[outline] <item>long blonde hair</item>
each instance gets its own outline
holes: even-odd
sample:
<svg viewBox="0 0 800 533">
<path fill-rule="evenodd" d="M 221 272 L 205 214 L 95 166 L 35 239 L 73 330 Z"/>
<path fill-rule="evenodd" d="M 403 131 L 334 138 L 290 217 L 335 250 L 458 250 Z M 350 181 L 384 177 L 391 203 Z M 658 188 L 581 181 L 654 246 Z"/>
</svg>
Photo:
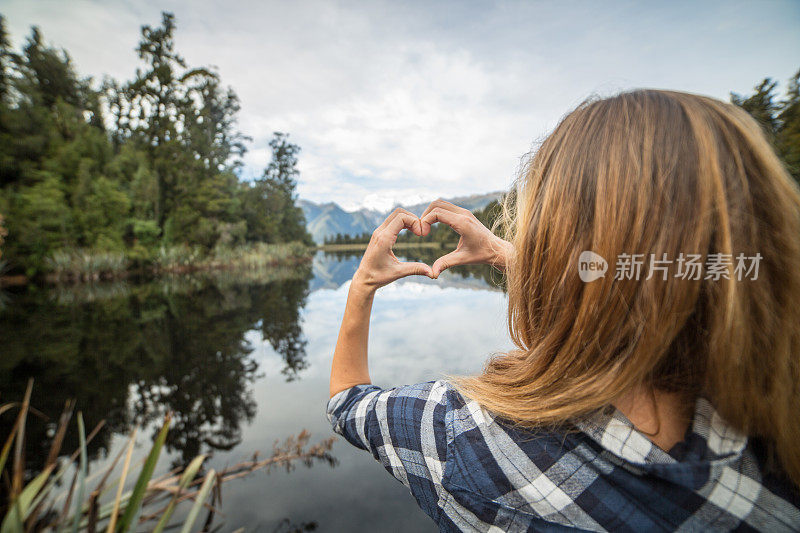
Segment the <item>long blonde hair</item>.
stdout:
<svg viewBox="0 0 800 533">
<path fill-rule="evenodd" d="M 611 404 L 625 392 L 640 386 L 707 397 L 727 421 L 746 434 L 763 438 L 795 484 L 800 485 L 800 193 L 757 124 L 744 110 L 708 97 L 662 90 L 640 90 L 586 102 L 566 116 L 525 165 L 514 193 L 506 200 L 505 213 L 516 254 L 507 269 L 509 333 L 517 349 L 491 359 L 481 375 L 455 379 L 459 391 L 501 416 L 529 427 L 561 423 Z M 703 263 L 715 253 L 727 267 L 721 279 L 685 279 L 676 273 L 679 254 L 701 254 Z M 604 278 L 583 283 L 578 274 L 579 255 L 587 249 L 600 255 L 610 263 Z M 640 279 L 616 279 L 614 264 L 621 254 L 642 254 L 645 259 Z M 660 259 L 674 261 L 665 281 L 661 271 L 646 280 L 651 253 Z M 759 266 L 741 281 L 734 271 L 739 253 Z"/>
</svg>

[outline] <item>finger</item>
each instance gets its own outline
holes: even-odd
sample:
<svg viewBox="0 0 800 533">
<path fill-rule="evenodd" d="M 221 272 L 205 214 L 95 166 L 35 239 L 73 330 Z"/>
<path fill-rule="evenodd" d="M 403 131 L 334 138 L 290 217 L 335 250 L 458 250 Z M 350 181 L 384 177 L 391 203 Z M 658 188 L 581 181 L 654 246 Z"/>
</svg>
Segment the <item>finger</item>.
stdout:
<svg viewBox="0 0 800 533">
<path fill-rule="evenodd" d="M 457 233 L 462 234 L 462 233 L 466 227 L 466 216 L 438 207 L 433 209 L 420 219 L 422 224 L 426 224 L 430 225 L 437 222 L 441 222 L 446 224 L 455 230 Z"/>
<path fill-rule="evenodd" d="M 420 217 L 427 215 L 431 210 L 438 207 L 450 211 L 457 213 L 464 214 L 471 214 L 471 212 L 466 209 L 441 199 L 437 199 L 430 203 L 426 209 Z"/>
<path fill-rule="evenodd" d="M 464 214 L 469 212 L 451 203 L 441 199 L 437 199 L 430 203 L 420 217 L 421 221 L 431 211 L 437 207 L 446 210 Z M 423 221 L 422 224 L 423 235 L 427 235 L 430 230 L 431 225 Z"/>
<path fill-rule="evenodd" d="M 438 199 L 431 202 L 427 207 L 420 217 L 422 227 L 423 235 L 427 235 L 430 230 L 431 224 L 424 221 L 424 217 L 428 214 L 434 209 L 438 207 L 443 209 L 447 209 L 445 200 Z"/>
<path fill-rule="evenodd" d="M 440 201 L 439 199 L 432 201 L 426 208 L 420 217 L 421 218 L 422 218 L 426 215 L 433 209 L 438 206 L 438 205 Z"/>
<path fill-rule="evenodd" d="M 425 236 L 430 232 L 431 224 L 425 222 L 424 217 L 435 207 L 436 201 L 432 201 L 426 208 L 420 217 L 422 235 Z"/>
<path fill-rule="evenodd" d="M 396 238 L 400 231 L 405 228 L 410 229 L 415 235 L 422 236 L 421 225 L 419 218 L 407 211 L 404 210 L 397 213 L 395 217 L 388 222 L 383 231 L 387 232 L 392 236 Z"/>
<path fill-rule="evenodd" d="M 402 262 L 398 265 L 398 269 L 402 277 L 413 275 L 424 275 L 432 278 L 434 277 L 430 266 L 424 263 L 418 262 Z"/>
<path fill-rule="evenodd" d="M 453 251 L 437 259 L 432 266 L 432 277 L 435 279 L 445 270 L 454 266 L 464 264 L 465 256 L 459 251 Z"/>
<path fill-rule="evenodd" d="M 443 208 L 443 209 L 447 210 L 464 215 L 472 215 L 472 212 L 467 209 L 454 204 L 445 200 L 439 200 L 439 207 Z"/>
<path fill-rule="evenodd" d="M 381 230 L 387 227 L 398 215 L 403 213 L 414 216 L 413 214 L 406 210 L 398 207 L 392 212 L 376 230 L 377 231 Z"/>
</svg>

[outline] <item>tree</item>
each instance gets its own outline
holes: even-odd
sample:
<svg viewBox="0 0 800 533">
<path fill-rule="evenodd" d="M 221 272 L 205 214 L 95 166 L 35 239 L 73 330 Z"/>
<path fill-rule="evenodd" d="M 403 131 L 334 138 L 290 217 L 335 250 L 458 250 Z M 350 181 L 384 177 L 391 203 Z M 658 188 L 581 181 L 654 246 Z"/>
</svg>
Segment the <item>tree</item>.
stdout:
<svg viewBox="0 0 800 533">
<path fill-rule="evenodd" d="M 0 167 L 0 185 L 24 182 L 31 171 L 41 169 L 44 161 L 58 146 L 59 141 L 68 142 L 86 131 L 76 131 L 76 124 L 86 124 L 85 115 L 93 115 L 99 112 L 95 106 L 96 100 L 91 98 L 87 80 L 80 80 L 74 71 L 69 57 L 65 52 L 44 45 L 41 33 L 34 26 L 21 54 L 14 53 L 5 34 L 4 21 L 0 21 L 0 65 L 2 72 L 0 84 L 0 159 L 3 163 Z"/>
<path fill-rule="evenodd" d="M 175 170 L 183 165 L 175 165 L 176 160 L 184 164 L 192 162 L 181 149 L 179 142 L 179 133 L 183 128 L 177 123 L 184 107 L 180 71 L 186 67 L 185 60 L 175 52 L 173 35 L 175 28 L 174 16 L 169 13 L 162 13 L 162 27 L 153 28 L 147 25 L 141 28 L 142 38 L 136 50 L 139 57 L 146 65 L 145 70 L 137 69 L 135 79 L 121 87 L 114 82 L 108 82 L 106 88 L 109 93 L 109 105 L 116 124 L 114 138 L 117 146 L 129 140 L 135 143 L 145 152 L 156 179 L 155 216 L 159 226 L 163 228 L 168 208 L 174 201 L 174 188 L 177 181 Z"/>
<path fill-rule="evenodd" d="M 35 273 L 44 267 L 45 260 L 54 249 L 83 245 L 82 238 L 76 225 L 75 212 L 80 207 L 82 195 L 92 189 L 91 185 L 111 155 L 97 104 L 88 82 L 77 77 L 67 53 L 45 45 L 39 30 L 34 27 L 20 55 L 11 53 L 3 28 L 1 38 L 3 98 L 0 102 L 0 157 L 4 162 L 0 175 L 2 198 L 0 204 L 8 219 L 7 257 L 13 266 L 21 267 L 29 273 Z"/>
<path fill-rule="evenodd" d="M 800 184 L 800 70 L 789 82 L 786 98 L 782 104 L 780 112 L 777 118 L 781 125 L 778 144 L 779 152 L 789 171 Z"/>
<path fill-rule="evenodd" d="M 783 100 L 778 100 L 774 93 L 778 83 L 768 78 L 754 88 L 754 93 L 749 96 L 744 96 L 731 92 L 731 101 L 745 110 L 750 114 L 761 124 L 779 156 L 791 174 L 800 184 L 800 70 L 789 81 L 786 95 Z"/>
<path fill-rule="evenodd" d="M 174 40 L 175 20 L 172 14 L 163 12 L 161 27 L 144 26 L 137 52 L 146 68 L 137 70 L 135 79 L 122 87 L 110 80 L 105 84 L 109 103 L 116 125 L 114 140 L 117 147 L 132 141 L 145 153 L 150 171 L 141 176 L 148 179 L 144 185 L 151 197 L 152 214 L 167 243 L 198 244 L 208 249 L 221 245 L 235 244 L 244 240 L 246 223 L 242 223 L 238 179 L 234 172 L 241 165 L 240 158 L 244 153 L 246 137 L 236 130 L 236 116 L 240 109 L 238 97 L 232 89 L 222 87 L 218 73 L 206 68 L 189 68 L 183 58 L 176 52 Z"/>
<path fill-rule="evenodd" d="M 10 69 L 13 58 L 13 53 L 7 31 L 5 27 L 5 18 L 0 14 L 0 102 L 5 103 L 10 89 Z"/>
<path fill-rule="evenodd" d="M 24 257 L 28 259 L 26 263 L 29 273 L 33 273 L 37 265 L 43 264 L 48 253 L 52 250 L 77 244 L 74 239 L 74 222 L 58 177 L 46 172 L 39 171 L 35 173 L 39 183 L 20 188 L 13 198 L 9 211 L 8 232 L 16 238 L 8 240 L 8 257 Z"/>
<path fill-rule="evenodd" d="M 124 248 L 123 236 L 128 219 L 127 215 L 130 208 L 130 199 L 117 183 L 105 177 L 101 176 L 88 183 L 86 192 L 76 205 L 75 218 L 77 228 L 84 245 L 93 248 L 103 250 L 120 250 Z"/>
<path fill-rule="evenodd" d="M 245 215 L 248 226 L 248 240 L 263 240 L 267 242 L 301 241 L 311 245 L 313 241 L 305 226 L 305 218 L 301 208 L 297 206 L 296 179 L 299 174 L 297 167 L 297 156 L 301 147 L 288 141 L 288 134 L 276 132 L 269 143 L 272 153 L 271 160 L 261 177 L 244 191 Z"/>
<path fill-rule="evenodd" d="M 301 210 L 296 206 L 297 155 L 301 149 L 279 133 L 270 143 L 273 157 L 262 178 L 253 183 L 241 182 L 238 174 L 248 138 L 236 129 L 240 103 L 234 90 L 223 85 L 219 73 L 208 67 L 191 68 L 175 49 L 175 16 L 163 12 L 160 26 L 143 26 L 136 51 L 142 63 L 132 80 L 123 83 L 107 78 L 99 89 L 93 88 L 92 79 L 78 76 L 66 51 L 47 45 L 41 32 L 34 26 L 20 53 L 13 50 L 0 16 L 0 207 L 8 233 L 3 254 L 12 269 L 21 269 L 32 275 L 45 271 L 47 259 L 61 248 L 122 251 L 133 264 L 141 266 L 155 257 L 158 247 L 176 245 L 209 250 L 251 242 L 310 241 Z"/>
</svg>

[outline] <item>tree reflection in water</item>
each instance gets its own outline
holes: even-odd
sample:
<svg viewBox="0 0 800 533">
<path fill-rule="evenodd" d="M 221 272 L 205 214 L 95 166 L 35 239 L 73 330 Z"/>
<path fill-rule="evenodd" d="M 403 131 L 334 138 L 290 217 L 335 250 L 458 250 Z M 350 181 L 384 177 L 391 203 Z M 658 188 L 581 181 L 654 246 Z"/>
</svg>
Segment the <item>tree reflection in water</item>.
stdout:
<svg viewBox="0 0 800 533">
<path fill-rule="evenodd" d="M 300 315 L 308 294 L 310 267 L 298 267 L 261 273 L 224 272 L 209 276 L 169 278 L 142 284 L 119 283 L 105 286 L 83 286 L 50 290 L 32 288 L 10 296 L 10 303 L 0 314 L 0 392 L 4 400 L 21 399 L 28 377 L 36 380 L 31 404 L 56 421 L 67 399 L 74 397 L 90 428 L 105 418 L 108 427 L 88 446 L 92 458 L 107 451 L 112 433 L 128 433 L 133 425 L 154 422 L 171 410 L 174 419 L 166 444 L 168 450 L 180 452 L 179 463 L 207 450 L 228 450 L 240 443 L 242 427 L 256 416 L 256 404 L 249 386 L 257 376 L 258 364 L 251 356 L 253 348 L 246 339 L 246 333 L 256 328 L 283 359 L 283 375 L 294 380 L 307 365 Z M 25 460 L 30 471 L 39 471 L 46 457 L 52 425 L 30 418 L 27 430 L 28 452 Z M 68 431 L 63 450 L 77 447 L 77 434 Z M 8 434 L 13 418 L 0 418 L 0 434 Z"/>
<path fill-rule="evenodd" d="M 302 533 L 310 531 L 316 531 L 318 527 L 318 523 L 315 521 L 305 522 L 298 524 L 292 522 L 287 518 L 279 522 L 277 526 L 273 529 L 273 533 Z"/>
</svg>

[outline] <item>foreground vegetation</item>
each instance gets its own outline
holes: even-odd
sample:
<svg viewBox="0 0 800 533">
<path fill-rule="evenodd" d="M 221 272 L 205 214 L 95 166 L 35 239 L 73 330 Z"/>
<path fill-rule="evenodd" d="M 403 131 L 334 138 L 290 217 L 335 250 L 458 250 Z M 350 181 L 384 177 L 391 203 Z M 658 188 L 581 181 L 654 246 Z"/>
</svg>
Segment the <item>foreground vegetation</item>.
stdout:
<svg viewBox="0 0 800 533">
<path fill-rule="evenodd" d="M 0 276 L 22 274 L 28 277 L 93 278 L 128 269 L 168 270 L 188 258 L 205 265 L 217 263 L 225 256 L 234 263 L 253 262 L 252 252 L 261 245 L 296 242 L 312 245 L 300 208 L 296 204 L 297 157 L 300 150 L 284 133 L 275 133 L 269 144 L 270 161 L 260 177 L 247 182 L 238 177 L 247 138 L 235 128 L 240 104 L 234 90 L 223 85 L 219 75 L 211 68 L 189 66 L 175 49 L 175 17 L 164 12 L 160 27 L 143 26 L 136 51 L 142 63 L 131 80 L 123 82 L 107 78 L 99 84 L 77 74 L 67 52 L 50 46 L 36 27 L 19 51 L 12 47 L 0 15 L 0 239 L 5 238 Z"/>
<path fill-rule="evenodd" d="M 334 437 L 309 447 L 309 434 L 304 431 L 275 447 L 269 457 L 261 459 L 257 456 L 218 472 L 213 469 L 203 470 L 207 455 L 198 455 L 182 466 L 156 476 L 156 466 L 170 428 L 170 414 L 166 415 L 150 449 L 141 463 L 132 461 L 137 429 L 132 430 L 127 442 L 98 480 L 89 476 L 87 445 L 101 430 L 104 423 L 99 423 L 87 436 L 81 411 L 76 415 L 80 446 L 70 457 L 60 458 L 63 440 L 72 416 L 74 402 L 67 403 L 54 432 L 44 469 L 26 483 L 24 468 L 25 427 L 28 414 L 33 411 L 30 401 L 33 383 L 30 381 L 22 402 L 0 404 L 0 415 L 16 408 L 18 412 L 13 428 L 0 451 L 0 471 L 10 483 L 0 531 L 4 533 L 51 530 L 126 532 L 143 525 L 155 533 L 180 526 L 182 533 L 189 533 L 204 512 L 203 529 L 208 531 L 221 500 L 221 484 L 260 470 L 269 470 L 275 467 L 292 468 L 298 461 L 310 466 L 318 459 L 333 466 L 335 460 L 330 453 Z M 171 520 L 176 508 L 184 502 L 192 504 L 180 520 Z M 64 487 L 71 471 L 71 482 Z"/>
<path fill-rule="evenodd" d="M 154 257 L 146 262 L 134 261 L 121 252 L 74 249 L 56 251 L 47 258 L 46 279 L 51 282 L 74 282 L 118 279 L 126 277 L 131 273 L 142 275 L 159 275 L 167 273 L 185 273 L 206 270 L 220 270 L 224 269 L 241 270 L 258 270 L 278 266 L 285 266 L 310 260 L 312 249 L 302 242 L 272 244 L 262 243 L 246 244 L 231 248 L 218 248 L 206 253 L 199 247 L 180 246 L 162 247 L 155 251 Z"/>
</svg>

